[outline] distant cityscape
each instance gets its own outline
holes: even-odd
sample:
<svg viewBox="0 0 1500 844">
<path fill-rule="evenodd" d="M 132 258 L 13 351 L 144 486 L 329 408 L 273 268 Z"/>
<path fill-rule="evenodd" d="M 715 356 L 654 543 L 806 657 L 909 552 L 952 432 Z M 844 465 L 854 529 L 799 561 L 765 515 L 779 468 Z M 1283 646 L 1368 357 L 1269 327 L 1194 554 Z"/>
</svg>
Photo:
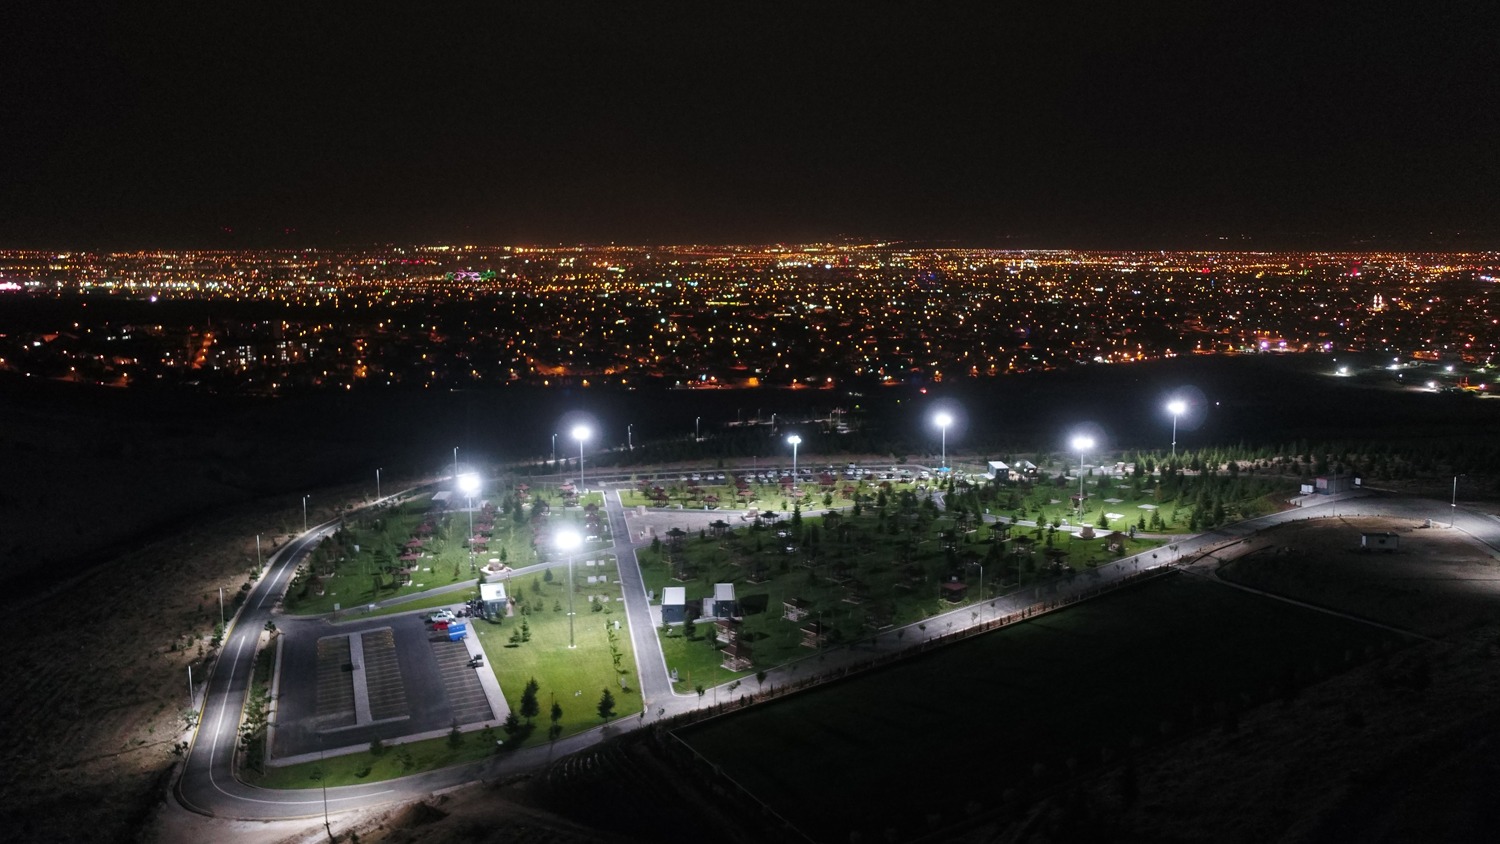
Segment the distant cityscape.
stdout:
<svg viewBox="0 0 1500 844">
<path fill-rule="evenodd" d="M 1397 359 L 1451 362 L 1462 372 L 1489 368 L 1500 352 L 1500 253 L 1421 254 L 1008 251 L 845 243 L 759 246 L 389 247 L 341 250 L 86 252 L 0 251 L 0 372 L 122 387 L 155 383 L 249 396 L 391 387 L 445 389 L 516 383 L 538 386 L 845 389 L 940 382 L 1087 365 L 1119 364 L 1199 354 L 1379 352 Z"/>
</svg>

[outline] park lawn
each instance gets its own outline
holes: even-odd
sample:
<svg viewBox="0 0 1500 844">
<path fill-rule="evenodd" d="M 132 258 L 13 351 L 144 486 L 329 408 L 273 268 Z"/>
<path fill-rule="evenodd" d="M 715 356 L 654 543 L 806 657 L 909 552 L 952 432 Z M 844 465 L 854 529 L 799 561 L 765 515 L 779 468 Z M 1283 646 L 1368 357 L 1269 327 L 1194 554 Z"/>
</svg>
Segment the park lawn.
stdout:
<svg viewBox="0 0 1500 844">
<path fill-rule="evenodd" d="M 492 755 L 496 752 L 496 741 L 506 737 L 496 726 L 490 729 L 463 733 L 461 743 L 455 748 L 447 737 L 400 743 L 388 743 L 379 756 L 368 751 L 328 757 L 320 760 L 281 767 L 268 767 L 264 773 L 245 777 L 255 786 L 272 789 L 312 789 L 324 784 L 331 787 L 359 784 L 386 780 L 473 761 Z"/>
<path fill-rule="evenodd" d="M 358 618 L 391 615 L 414 611 L 450 606 L 463 603 L 470 599 L 478 597 L 478 583 L 467 589 L 421 596 L 398 604 L 378 607 L 372 611 L 367 611 L 357 608 L 351 611 L 346 607 L 342 618 Z"/>
<path fill-rule="evenodd" d="M 376 586 L 376 573 L 396 563 L 406 541 L 414 535 L 419 525 L 429 517 L 427 495 L 390 508 L 372 511 L 350 520 L 344 558 L 331 562 L 331 572 L 314 561 L 308 565 L 323 571 L 318 576 L 325 590 L 320 596 L 310 587 L 305 573 L 289 588 L 285 604 L 289 614 L 312 615 L 333 612 L 336 605 L 344 609 L 460 583 L 477 578 L 466 543 L 470 515 L 465 511 L 449 511 L 432 515 L 434 527 L 409 585 L 397 586 L 394 577 L 382 574 Z M 530 564 L 534 559 L 530 524 L 516 524 L 502 513 L 495 513 L 489 547 L 472 558 L 476 568 L 501 558 L 517 567 Z M 476 511 L 476 524 L 483 520 Z"/>
<path fill-rule="evenodd" d="M 395 506 L 362 514 L 349 522 L 344 558 L 332 562 L 332 573 L 319 574 L 325 593 L 319 596 L 308 587 L 308 576 L 300 577 L 288 591 L 285 606 L 292 615 L 317 615 L 358 607 L 476 579 L 477 569 L 491 561 L 504 561 L 516 568 L 534 562 L 530 523 L 516 523 L 503 513 L 492 513 L 493 531 L 487 548 L 470 559 L 467 545 L 469 514 L 462 510 L 428 514 L 428 495 Z M 396 562 L 406 543 L 430 516 L 435 527 L 408 586 L 398 586 L 394 576 L 381 576 L 379 587 L 374 575 Z M 475 523 L 484 522 L 479 511 L 474 511 Z M 322 568 L 314 558 L 311 567 Z"/>
<path fill-rule="evenodd" d="M 1132 747 L 1221 724 L 1227 712 L 1293 694 L 1295 687 L 1372 657 L 1402 642 L 1394 633 L 1196 578 L 1176 576 L 1087 602 L 806 693 L 681 731 L 680 736 L 706 759 L 818 840 L 846 840 L 856 830 L 867 840 L 881 840 L 888 826 L 909 835 L 934 811 L 954 822 L 969 800 L 987 804 L 1006 790 L 1063 779 L 1073 763 L 1090 769 L 1102 759 L 1118 760 Z M 924 771 L 970 771 L 982 759 L 984 776 L 892 776 L 892 771 L 919 759 Z M 861 802 L 819 800 L 831 779 L 842 794 L 862 794 Z M 866 808 L 874 801 L 886 809 L 873 818 Z"/>
<path fill-rule="evenodd" d="M 684 637 L 680 626 L 673 627 L 668 633 L 659 633 L 664 659 L 669 672 L 676 670 L 678 678 L 673 690 L 681 693 L 689 693 L 700 685 L 707 688 L 755 673 L 755 669 L 733 673 L 721 667 L 723 646 L 714 641 L 714 625 L 711 621 L 696 624 L 696 638 L 691 640 Z"/>
<path fill-rule="evenodd" d="M 499 625 L 476 623 L 487 658 L 512 709 L 519 711 L 521 695 L 528 680 L 535 678 L 540 686 L 538 698 L 542 712 L 529 743 L 545 742 L 551 704 L 554 699 L 562 706 L 564 735 L 582 731 L 600 724 L 597 707 L 602 691 L 608 687 L 616 700 L 615 717 L 639 712 L 643 708 L 635 681 L 638 675 L 623 603 L 616 600 L 621 594 L 619 584 L 600 585 L 581 582 L 574 603 L 573 638 L 576 646 L 570 650 L 565 567 L 559 567 L 553 583 L 547 583 L 540 574 L 511 579 L 507 588 L 530 610 L 504 619 Z M 618 669 L 614 665 L 606 622 L 612 630 L 615 621 L 621 623 L 613 641 L 622 654 Z M 531 633 L 530 641 L 512 645 L 508 638 L 520 629 L 523 618 Z M 575 566 L 575 578 L 583 582 L 582 567 Z M 590 594 L 611 599 L 589 601 Z M 621 689 L 621 677 L 630 691 Z M 542 592 L 532 591 L 533 581 Z M 610 574 L 615 573 L 611 559 Z"/>
</svg>

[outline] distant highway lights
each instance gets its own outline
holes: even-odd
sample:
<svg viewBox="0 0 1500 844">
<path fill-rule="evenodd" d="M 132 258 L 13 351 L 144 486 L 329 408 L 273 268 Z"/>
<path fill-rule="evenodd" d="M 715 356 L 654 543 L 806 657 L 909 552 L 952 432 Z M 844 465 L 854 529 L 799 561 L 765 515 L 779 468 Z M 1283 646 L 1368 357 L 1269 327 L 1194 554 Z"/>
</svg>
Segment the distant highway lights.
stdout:
<svg viewBox="0 0 1500 844">
<path fill-rule="evenodd" d="M 797 455 L 798 447 L 803 440 L 798 434 L 792 434 L 786 438 L 786 442 L 792 446 L 793 452 L 792 485 L 792 489 L 795 494 L 798 476 L 797 475 Z"/>
<path fill-rule="evenodd" d="M 582 495 L 584 483 L 584 443 L 591 435 L 591 431 L 587 426 L 581 425 L 576 425 L 571 432 L 572 437 L 578 441 L 580 458 L 579 469 L 579 494 Z"/>
<path fill-rule="evenodd" d="M 1168 402 L 1166 408 L 1172 415 L 1172 430 L 1171 453 L 1174 458 L 1177 432 L 1177 425 L 1179 416 L 1185 412 L 1187 408 L 1186 403 L 1179 399 L 1174 399 Z"/>
<path fill-rule="evenodd" d="M 575 648 L 574 633 L 574 621 L 573 596 L 574 588 L 572 552 L 581 545 L 581 537 L 577 532 L 571 529 L 565 529 L 558 534 L 555 540 L 557 549 L 568 555 L 568 574 L 567 589 L 569 597 L 568 613 L 569 621 L 569 649 Z"/>
<path fill-rule="evenodd" d="M 945 471 L 947 467 L 946 460 L 946 431 L 948 427 L 953 422 L 953 418 L 948 412 L 940 412 L 934 416 L 933 421 L 941 430 L 942 438 L 941 442 L 942 466 Z"/>
<path fill-rule="evenodd" d="M 470 570 L 474 571 L 475 565 L 474 550 L 473 545 L 474 539 L 473 516 L 473 497 L 479 490 L 481 486 L 481 480 L 479 474 L 472 472 L 465 472 L 457 477 L 459 490 L 464 493 L 467 501 L 468 521 L 469 527 L 468 538 Z"/>
<path fill-rule="evenodd" d="M 1072 447 L 1080 453 L 1080 470 L 1078 504 L 1079 512 L 1082 513 L 1084 509 L 1084 457 L 1087 451 L 1092 449 L 1096 444 L 1092 437 L 1080 435 L 1073 438 Z"/>
</svg>

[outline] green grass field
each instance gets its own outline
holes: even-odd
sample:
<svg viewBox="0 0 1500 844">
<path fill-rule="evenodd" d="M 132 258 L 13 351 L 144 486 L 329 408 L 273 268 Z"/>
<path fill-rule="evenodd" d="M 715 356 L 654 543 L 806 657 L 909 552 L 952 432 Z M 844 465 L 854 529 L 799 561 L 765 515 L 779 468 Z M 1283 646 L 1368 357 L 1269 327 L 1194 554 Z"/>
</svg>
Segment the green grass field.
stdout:
<svg viewBox="0 0 1500 844">
<path fill-rule="evenodd" d="M 614 560 L 609 556 L 607 568 L 576 566 L 572 637 L 575 647 L 569 648 L 568 598 L 565 586 L 566 569 L 555 569 L 554 581 L 547 583 L 542 575 L 530 575 L 508 581 L 507 588 L 529 610 L 494 624 L 478 620 L 474 626 L 511 709 L 519 711 L 521 694 L 528 679 L 535 678 L 541 686 L 538 697 L 542 712 L 528 743 L 545 742 L 551 704 L 555 700 L 563 709 L 564 736 L 601 724 L 596 708 L 602 691 L 608 687 L 616 700 L 616 717 L 638 713 L 643 708 L 636 684 L 637 670 L 623 603 L 618 601 L 621 590 L 617 584 L 587 583 L 587 576 L 615 578 Z M 510 636 L 521 629 L 523 619 L 530 632 L 530 641 L 513 643 Z M 616 664 L 611 644 L 621 653 Z M 621 688 L 621 677 L 629 690 Z"/>
<path fill-rule="evenodd" d="M 1131 746 L 1221 721 L 1226 708 L 1273 699 L 1290 687 L 1343 668 L 1394 642 L 1394 635 L 1365 625 L 1180 575 L 1016 625 L 894 666 L 683 731 L 684 740 L 723 771 L 820 840 L 847 840 L 852 829 L 862 831 L 866 840 L 881 840 L 886 827 L 915 831 L 931 811 L 956 820 L 969 800 L 993 806 L 1007 788 L 1022 787 L 1035 776 L 1050 782 L 1073 762 L 1087 769 L 1106 757 L 1117 759 Z M 839 794 L 862 795 L 864 800 L 824 802 L 816 798 L 831 781 Z M 883 809 L 875 819 L 868 810 L 872 802 Z"/>
</svg>

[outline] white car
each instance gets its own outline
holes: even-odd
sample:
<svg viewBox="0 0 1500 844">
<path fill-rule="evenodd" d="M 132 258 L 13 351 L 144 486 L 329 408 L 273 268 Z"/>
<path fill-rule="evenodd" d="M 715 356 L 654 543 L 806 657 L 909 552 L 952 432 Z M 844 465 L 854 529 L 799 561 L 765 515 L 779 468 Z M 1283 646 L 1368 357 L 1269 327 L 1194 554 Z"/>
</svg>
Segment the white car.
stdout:
<svg viewBox="0 0 1500 844">
<path fill-rule="evenodd" d="M 440 610 L 430 614 L 427 619 L 430 623 L 443 622 L 453 622 L 458 619 L 450 610 Z"/>
</svg>

